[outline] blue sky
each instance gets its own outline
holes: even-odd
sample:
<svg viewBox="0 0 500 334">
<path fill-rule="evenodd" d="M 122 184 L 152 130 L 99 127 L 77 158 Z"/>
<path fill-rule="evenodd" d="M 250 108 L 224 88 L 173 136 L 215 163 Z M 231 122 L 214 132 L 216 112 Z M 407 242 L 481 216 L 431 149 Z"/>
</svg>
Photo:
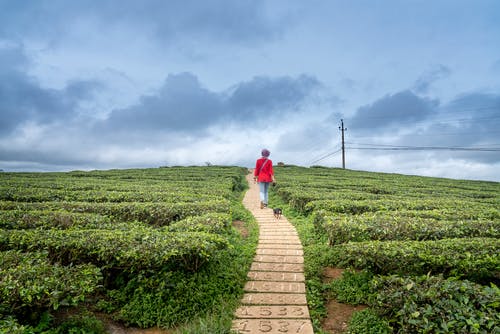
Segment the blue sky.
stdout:
<svg viewBox="0 0 500 334">
<path fill-rule="evenodd" d="M 500 2 L 493 0 L 417 1 L 239 0 L 176 1 L 0 0 L 0 168 L 7 171 L 39 171 L 217 164 L 252 166 L 262 147 L 270 148 L 273 161 L 308 166 L 316 164 L 341 167 L 339 124 L 342 118 L 346 129 L 346 167 L 351 169 L 469 179 L 500 180 Z"/>
</svg>

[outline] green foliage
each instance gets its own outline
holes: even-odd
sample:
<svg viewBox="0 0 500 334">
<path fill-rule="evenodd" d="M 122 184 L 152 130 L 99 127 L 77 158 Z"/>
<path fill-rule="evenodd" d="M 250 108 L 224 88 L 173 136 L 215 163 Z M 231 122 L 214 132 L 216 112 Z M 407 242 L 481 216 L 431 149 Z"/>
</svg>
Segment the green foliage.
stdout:
<svg viewBox="0 0 500 334">
<path fill-rule="evenodd" d="M 62 306 L 73 306 L 84 300 L 86 296 L 94 292 L 100 285 L 102 278 L 99 268 L 89 264 L 85 264 L 73 266 L 64 266 L 50 263 L 45 252 L 27 253 L 22 253 L 14 251 L 1 252 L 0 263 L 0 312 L 5 315 L 15 315 L 22 318 L 31 317 L 41 314 L 47 309 L 57 309 Z"/>
<path fill-rule="evenodd" d="M 100 334 L 106 334 L 106 329 L 102 322 L 93 315 L 86 313 L 73 315 L 65 319 L 61 323 L 57 323 L 53 317 L 46 311 L 39 319 L 37 325 L 20 325 L 17 320 L 11 317 L 8 317 L 0 321 L 0 333 L 17 334 Z"/>
<path fill-rule="evenodd" d="M 313 322 L 317 327 L 319 324 L 319 319 L 320 319 L 326 316 L 327 312 L 325 305 L 324 287 L 319 278 L 311 278 L 306 281 L 306 286 L 307 300 L 310 313 Z"/>
<path fill-rule="evenodd" d="M 72 319 L 52 319 L 53 310 L 62 306 L 73 307 L 90 294 L 95 302 L 90 310 L 101 309 L 128 323 L 141 326 L 160 325 L 164 327 L 187 322 L 195 317 L 204 318 L 206 313 L 225 320 L 205 325 L 228 329 L 232 322 L 225 313 L 231 317 L 241 294 L 247 271 L 252 260 L 257 239 L 256 228 L 241 204 L 241 191 L 246 189 L 245 168 L 211 166 L 207 167 L 171 167 L 167 168 L 59 173 L 3 173 L 0 179 L 0 248 L 4 253 L 2 271 L 10 270 L 12 275 L 1 278 L 3 298 L 0 302 L 0 310 L 3 317 L 0 326 L 8 332 L 59 334 L 64 333 L 102 333 L 101 323 L 91 316 L 79 313 Z M 244 238 L 230 225 L 234 219 L 244 219 L 247 232 Z M 94 281 L 88 279 L 91 273 L 100 274 Z M 17 288 L 22 289 L 22 293 L 11 293 Z"/>
<path fill-rule="evenodd" d="M 24 210 L 5 210 L 0 212 L 0 228 L 7 229 L 23 229 L 46 228 L 51 228 L 66 229 L 74 227 L 97 228 L 107 226 L 111 226 L 113 222 L 110 217 L 97 214 L 87 213 L 69 212 L 60 210 L 56 211 L 44 210 L 32 210 L 28 211 Z"/>
<path fill-rule="evenodd" d="M 0 333 L 19 334 L 26 334 L 28 327 L 20 324 L 19 323 L 16 318 L 11 316 L 7 316 L 0 319 Z"/>
<path fill-rule="evenodd" d="M 378 274 L 389 274 L 396 273 L 406 275 L 416 275 L 429 273 L 466 278 L 481 282 L 492 280 L 500 275 L 500 239 L 484 238 L 471 238 L 469 239 L 448 239 L 433 241 L 400 241 L 384 242 L 376 241 L 341 244 L 333 247 L 335 254 L 334 258 L 335 264 L 341 267 L 352 267 L 358 269 L 366 269 Z"/>
<path fill-rule="evenodd" d="M 354 171 L 334 168 L 307 168 L 288 166 L 275 169 L 276 176 L 280 181 L 272 191 L 286 203 L 287 216 L 296 209 L 302 216 L 290 219 L 296 226 L 304 245 L 306 278 L 311 291 L 323 291 L 327 298 L 336 298 L 345 302 L 354 303 L 366 302 L 375 291 L 367 291 L 368 278 L 377 274 L 397 274 L 402 278 L 409 275 L 431 274 L 456 279 L 466 278 L 487 285 L 500 280 L 500 183 L 462 180 L 457 180 Z M 395 318 L 384 313 L 381 317 L 368 310 L 355 315 L 350 325 L 350 333 L 391 332 L 387 321 L 396 322 Z M 354 268 L 364 270 L 360 275 L 349 272 L 341 279 L 322 287 L 317 285 L 321 278 L 322 268 L 327 266 Z M 456 313 L 481 314 L 482 307 L 478 305 L 452 302 L 447 306 L 449 310 L 461 309 Z M 429 328 L 433 328 L 440 315 L 440 308 L 431 308 L 427 319 Z M 471 324 L 466 331 L 455 328 L 447 332 L 467 332 L 474 333 L 476 320 L 469 320 Z M 393 296 L 405 296 L 405 287 L 400 286 L 393 291 Z M 401 304 L 395 304 L 394 312 L 404 314 Z M 435 332 L 446 332 L 445 327 L 440 327 Z M 427 331 L 423 330 L 401 331 L 401 333 Z M 316 294 L 315 301 L 321 301 L 320 294 Z M 319 319 L 313 319 L 316 327 Z M 460 295 L 459 289 L 454 295 Z"/>
<path fill-rule="evenodd" d="M 112 295 L 116 303 L 121 304 L 117 319 L 136 326 L 147 328 L 155 325 L 166 328 L 181 324 L 207 312 L 215 312 L 220 319 L 225 319 L 224 324 L 226 329 L 230 327 L 231 319 L 239 297 L 243 292 L 242 288 L 246 280 L 246 274 L 252 261 L 257 239 L 257 231 L 254 226 L 250 231 L 250 235 L 246 240 L 235 233 L 232 237 L 232 247 L 217 253 L 212 260 L 198 271 L 192 273 L 180 271 L 162 271 L 153 273 L 149 275 L 139 275 L 130 280 L 125 287 L 115 291 Z M 217 327 L 222 326 L 213 314 L 210 321 Z M 232 308 L 232 312 L 227 313 L 227 308 Z M 162 305 L 161 309 L 157 305 Z"/>
<path fill-rule="evenodd" d="M 370 282 L 373 277 L 372 273 L 368 271 L 357 272 L 350 270 L 343 271 L 343 273 L 341 278 L 334 280 L 327 285 L 327 291 L 329 291 L 329 297 L 335 298 L 338 302 L 357 305 L 360 304 L 366 304 L 370 293 Z"/>
<path fill-rule="evenodd" d="M 371 304 L 376 307 L 379 313 L 390 319 L 393 326 L 397 328 L 397 333 L 498 333 L 500 329 L 500 291 L 494 284 L 490 287 L 476 284 L 465 280 L 445 279 L 440 276 L 434 276 L 406 277 L 391 276 L 375 278 L 372 282 L 372 289 L 377 293 Z"/>
<path fill-rule="evenodd" d="M 317 225 L 321 225 L 321 229 L 327 232 L 330 246 L 351 241 L 388 240 L 436 240 L 450 238 L 481 237 L 485 237 L 500 238 L 500 221 L 484 220 L 465 221 L 461 220 L 451 221 L 417 217 L 405 216 L 403 212 L 379 212 L 367 214 L 355 215 L 327 215 L 324 210 L 316 213 L 315 220 Z"/>
<path fill-rule="evenodd" d="M 52 211 L 64 211 L 78 213 L 91 213 L 106 216 L 115 221 L 127 222 L 134 221 L 140 221 L 155 226 L 163 226 L 188 217 L 213 212 L 230 212 L 230 200 L 223 198 L 214 198 L 214 199 L 197 202 L 150 202 L 146 203 L 136 202 L 109 203 L 75 202 L 51 202 L 29 203 L 0 202 L 0 210 L 15 210 L 30 211 L 35 210 Z"/>
<path fill-rule="evenodd" d="M 27 251 L 42 250 L 48 251 L 49 257 L 53 262 L 70 263 L 92 263 L 105 269 L 122 269 L 133 272 L 137 272 L 143 269 L 153 269 L 165 266 L 179 266 L 191 270 L 196 270 L 219 250 L 227 247 L 227 240 L 223 237 L 211 233 L 197 232 L 167 233 L 148 227 L 135 227 L 129 230 L 8 230 L 0 231 L 0 249 L 14 248 Z"/>
<path fill-rule="evenodd" d="M 88 314 L 84 313 L 71 316 L 67 319 L 66 319 L 59 325 L 54 329 L 50 331 L 50 334 L 105 334 L 106 330 L 104 324 L 92 314 Z"/>
<path fill-rule="evenodd" d="M 231 215 L 226 213 L 209 213 L 199 216 L 194 216 L 186 218 L 178 222 L 173 223 L 166 228 L 165 230 L 169 232 L 203 232 L 217 234 L 222 234 L 226 233 L 232 221 Z"/>
<path fill-rule="evenodd" d="M 381 318 L 371 309 L 366 309 L 354 313 L 349 323 L 348 334 L 389 334 L 393 332 L 392 329 L 387 321 Z"/>
</svg>

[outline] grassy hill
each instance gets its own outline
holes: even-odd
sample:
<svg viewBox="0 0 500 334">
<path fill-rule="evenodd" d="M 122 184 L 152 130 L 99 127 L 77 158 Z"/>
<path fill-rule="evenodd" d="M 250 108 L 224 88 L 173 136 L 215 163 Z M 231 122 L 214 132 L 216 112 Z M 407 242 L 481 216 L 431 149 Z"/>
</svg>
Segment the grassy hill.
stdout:
<svg viewBox="0 0 500 334">
<path fill-rule="evenodd" d="M 232 315 L 239 300 L 256 244 L 257 233 L 255 223 L 241 204 L 247 170 L 243 168 L 211 166 L 59 173 L 1 173 L 0 179 L 0 333 L 102 333 L 106 330 L 100 318 L 124 325 L 147 328 L 155 326 L 163 328 L 178 327 L 187 332 L 204 332 L 207 325 L 209 332 L 227 332 L 231 325 Z M 234 228 L 233 221 L 245 221 Z"/>
<path fill-rule="evenodd" d="M 274 189 L 274 204 L 286 207 L 285 212 L 297 226 L 305 248 L 306 274 L 308 281 L 308 298 L 317 329 L 321 328 L 321 319 L 327 315 L 325 307 L 328 300 L 336 300 L 344 303 L 368 305 L 367 309 L 356 314 L 352 319 L 350 333 L 411 333 L 415 332 L 444 333 L 492 333 L 500 331 L 500 293 L 497 287 L 500 279 L 500 183 L 458 180 L 354 171 L 328 168 L 306 168 L 286 166 L 276 168 L 277 185 Z M 342 278 L 325 283 L 325 267 L 345 270 Z"/>
<path fill-rule="evenodd" d="M 136 327 L 176 328 L 178 333 L 228 333 L 234 309 L 238 303 L 257 241 L 257 230 L 254 220 L 242 206 L 241 200 L 245 187 L 246 168 L 209 166 L 58 173 L 0 173 L 0 333 L 105 333 L 102 319 Z M 354 171 L 331 168 L 307 168 L 283 166 L 275 168 L 278 183 L 272 190 L 271 205 L 284 207 L 284 213 L 296 226 L 304 243 L 309 307 L 319 333 L 328 300 L 367 305 L 351 322 L 351 333 L 417 332 L 492 333 L 499 331 L 500 295 L 497 287 L 500 279 L 500 183 L 457 180 Z M 323 274 L 326 268 L 341 268 L 345 274 L 339 279 L 326 281 Z"/>
</svg>

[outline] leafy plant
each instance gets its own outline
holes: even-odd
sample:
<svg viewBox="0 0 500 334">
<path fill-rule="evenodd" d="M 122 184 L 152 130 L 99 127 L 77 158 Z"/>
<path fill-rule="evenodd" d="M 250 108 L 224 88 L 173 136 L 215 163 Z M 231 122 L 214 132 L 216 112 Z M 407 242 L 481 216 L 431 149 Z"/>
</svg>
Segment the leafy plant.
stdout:
<svg viewBox="0 0 500 334">
<path fill-rule="evenodd" d="M 379 317 L 372 309 L 368 308 L 354 313 L 352 317 L 349 322 L 347 334 L 389 334 L 393 332 L 392 328 L 387 321 Z"/>
<path fill-rule="evenodd" d="M 356 272 L 352 270 L 345 270 L 343 273 L 341 278 L 334 280 L 328 284 L 327 289 L 330 293 L 330 297 L 335 298 L 338 302 L 356 305 L 361 304 L 366 304 L 370 293 L 370 282 L 374 275 L 371 272 L 367 271 Z"/>
<path fill-rule="evenodd" d="M 56 310 L 62 306 L 73 306 L 78 304 L 97 289 L 100 285 L 102 278 L 99 268 L 89 264 L 85 264 L 73 266 L 64 266 L 50 263 L 46 252 L 28 253 L 22 253 L 14 251 L 1 252 L 0 265 L 0 310 L 6 315 L 14 315 L 21 318 L 29 319 L 41 314 L 48 309 Z"/>
<path fill-rule="evenodd" d="M 432 273 L 467 278 L 480 282 L 493 280 L 499 275 L 500 261 L 500 239 L 486 238 L 469 238 L 465 239 L 448 239 L 433 241 L 402 241 L 382 242 L 378 241 L 368 242 L 349 243 L 338 245 L 332 248 L 335 254 L 332 258 L 339 267 L 352 267 L 358 269 L 366 269 L 378 274 L 402 274 L 406 275 Z"/>
<path fill-rule="evenodd" d="M 440 276 L 401 277 L 395 276 L 373 278 L 372 289 L 376 292 L 376 296 L 370 302 L 372 306 L 377 308 L 379 314 L 390 319 L 391 324 L 396 327 L 398 332 L 407 333 L 419 332 L 428 333 L 496 333 L 500 331 L 500 289 L 494 285 L 482 286 L 465 280 L 445 279 Z"/>
</svg>

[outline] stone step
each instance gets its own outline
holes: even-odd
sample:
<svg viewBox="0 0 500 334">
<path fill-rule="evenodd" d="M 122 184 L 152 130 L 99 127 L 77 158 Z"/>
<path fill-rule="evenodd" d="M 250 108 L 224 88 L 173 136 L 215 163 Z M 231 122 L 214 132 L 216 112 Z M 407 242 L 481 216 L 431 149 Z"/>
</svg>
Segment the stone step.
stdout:
<svg viewBox="0 0 500 334">
<path fill-rule="evenodd" d="M 265 237 L 259 240 L 259 244 L 279 244 L 292 245 L 301 246 L 301 244 L 300 239 L 296 238 L 278 238 L 276 237 L 268 238 Z"/>
<path fill-rule="evenodd" d="M 302 250 L 303 248 L 301 244 L 299 243 L 273 243 L 262 243 L 258 242 L 257 249 L 291 249 Z"/>
<path fill-rule="evenodd" d="M 232 324 L 232 331 L 242 334 L 284 333 L 313 334 L 313 329 L 306 300 L 305 287 L 303 248 L 294 226 L 283 215 L 280 220 L 274 216 L 271 208 L 261 209 L 257 184 L 252 182 L 252 175 L 247 176 L 250 188 L 245 195 L 243 202 L 246 208 L 252 212 L 259 226 L 259 240 L 254 260 L 247 275 L 249 279 L 245 285 L 240 307 L 236 310 Z"/>
<path fill-rule="evenodd" d="M 262 333 L 275 334 L 291 333 L 302 334 L 314 334 L 311 321 L 308 319 L 299 320 L 259 319 L 237 319 L 233 321 L 232 330 L 238 333 L 254 333 L 258 334 Z"/>
<path fill-rule="evenodd" d="M 273 306 L 267 306 L 255 305 L 249 306 L 245 305 L 238 308 L 235 314 L 237 318 L 266 319 L 306 319 L 310 318 L 307 306 L 295 305 L 287 306 L 289 305 Z"/>
<path fill-rule="evenodd" d="M 253 262 L 251 266 L 251 270 L 254 271 L 268 271 L 289 272 L 303 272 L 303 264 L 283 263 L 271 263 L 257 262 Z"/>
<path fill-rule="evenodd" d="M 250 271 L 247 276 L 254 281 L 277 281 L 300 282 L 304 282 L 305 280 L 304 274 L 300 272 L 280 272 L 258 271 Z"/>
<path fill-rule="evenodd" d="M 249 281 L 245 284 L 244 291 L 247 292 L 262 292 L 285 293 L 305 293 L 305 284 L 302 282 L 291 282 L 269 281 Z"/>
<path fill-rule="evenodd" d="M 258 247 L 256 251 L 257 256 L 258 255 L 275 255 L 296 256 L 303 256 L 303 250 L 301 249 L 283 249 L 266 247 L 264 248 L 260 248 Z"/>
<path fill-rule="evenodd" d="M 295 231 L 287 230 L 272 230 L 274 231 L 268 230 L 262 230 L 259 232 L 259 236 L 273 236 L 277 238 L 286 237 L 298 237 L 298 235 Z"/>
<path fill-rule="evenodd" d="M 256 255 L 254 258 L 254 262 L 259 262 L 280 263 L 302 263 L 305 261 L 304 260 L 303 256 L 294 256 L 274 255 Z"/>
<path fill-rule="evenodd" d="M 260 305 L 307 305 L 306 297 L 304 293 L 296 294 L 288 293 L 290 294 L 272 293 L 245 293 L 241 301 L 245 305 L 253 305 L 251 304 Z"/>
</svg>

